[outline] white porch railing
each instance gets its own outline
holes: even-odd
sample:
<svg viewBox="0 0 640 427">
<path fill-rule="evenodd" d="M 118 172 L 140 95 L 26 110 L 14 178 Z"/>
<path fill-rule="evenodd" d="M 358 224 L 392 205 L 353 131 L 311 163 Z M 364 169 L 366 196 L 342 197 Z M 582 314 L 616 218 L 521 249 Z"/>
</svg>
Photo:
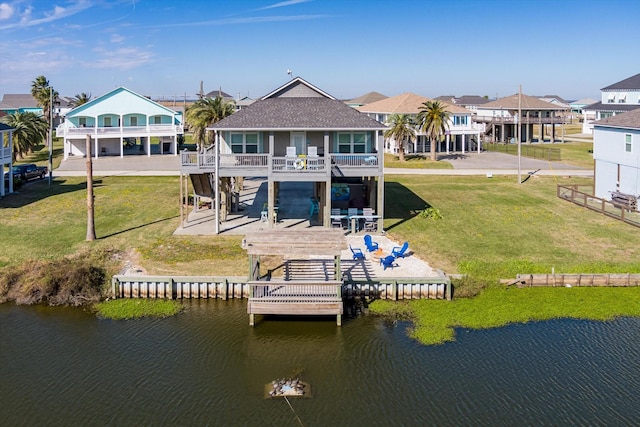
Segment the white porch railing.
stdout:
<svg viewBox="0 0 640 427">
<path fill-rule="evenodd" d="M 376 153 L 365 153 L 363 154 L 332 154 L 328 157 L 272 157 L 268 154 L 220 154 L 220 167 L 244 169 L 249 168 L 266 168 L 271 161 L 271 172 L 276 173 L 303 173 L 326 172 L 330 166 L 363 169 L 378 169 L 380 164 L 379 158 Z M 184 151 L 180 155 L 182 168 L 194 167 L 213 170 L 215 166 L 215 153 L 203 153 Z"/>
<path fill-rule="evenodd" d="M 127 136 L 153 134 L 183 134 L 183 125 L 157 125 L 114 127 L 67 127 L 66 123 L 56 127 L 56 136 L 63 137 L 91 135 Z"/>
<path fill-rule="evenodd" d="M 333 165 L 345 167 L 364 168 L 377 168 L 379 162 L 378 155 L 374 153 L 367 153 L 363 154 L 331 154 L 331 162 Z"/>
<path fill-rule="evenodd" d="M 272 157 L 272 169 L 273 173 L 288 173 L 293 172 L 298 173 L 321 172 L 326 171 L 326 157 Z"/>
<path fill-rule="evenodd" d="M 268 165 L 268 154 L 220 154 L 220 168 L 249 168 L 253 167 L 260 168 L 266 168 Z M 195 167 L 213 170 L 215 167 L 215 153 L 211 151 L 203 153 L 184 151 L 180 153 L 181 157 L 181 163 L 182 167 Z"/>
<path fill-rule="evenodd" d="M 8 162 L 12 157 L 12 155 L 11 151 L 9 147 L 0 147 L 0 160 L 4 163 Z"/>
</svg>

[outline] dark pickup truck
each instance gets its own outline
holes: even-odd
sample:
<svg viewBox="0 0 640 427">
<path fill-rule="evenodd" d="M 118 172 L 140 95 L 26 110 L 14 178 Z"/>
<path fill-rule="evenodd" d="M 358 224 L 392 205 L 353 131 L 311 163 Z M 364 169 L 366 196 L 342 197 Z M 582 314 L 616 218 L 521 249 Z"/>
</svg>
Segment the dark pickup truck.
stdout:
<svg viewBox="0 0 640 427">
<path fill-rule="evenodd" d="M 34 164 L 22 164 L 20 165 L 15 165 L 12 167 L 12 171 L 14 178 L 14 180 L 19 178 L 21 180 L 25 182 L 31 179 L 38 178 L 43 179 L 48 172 L 48 168 L 44 166 L 38 166 Z M 8 171 L 5 174 L 5 180 L 8 180 Z"/>
</svg>

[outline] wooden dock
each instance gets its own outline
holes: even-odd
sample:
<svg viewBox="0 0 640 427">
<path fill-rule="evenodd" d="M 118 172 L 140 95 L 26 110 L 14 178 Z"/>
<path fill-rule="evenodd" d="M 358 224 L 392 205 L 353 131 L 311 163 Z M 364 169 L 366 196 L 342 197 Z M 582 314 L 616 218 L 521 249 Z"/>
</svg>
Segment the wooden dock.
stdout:
<svg viewBox="0 0 640 427">
<path fill-rule="evenodd" d="M 341 317 L 343 313 L 342 286 L 342 281 L 286 281 L 252 281 L 248 283 L 250 287 L 250 294 L 247 309 L 250 319 L 250 325 L 255 326 L 255 314 L 300 315 L 336 315 L 337 324 L 341 326 Z"/>
</svg>

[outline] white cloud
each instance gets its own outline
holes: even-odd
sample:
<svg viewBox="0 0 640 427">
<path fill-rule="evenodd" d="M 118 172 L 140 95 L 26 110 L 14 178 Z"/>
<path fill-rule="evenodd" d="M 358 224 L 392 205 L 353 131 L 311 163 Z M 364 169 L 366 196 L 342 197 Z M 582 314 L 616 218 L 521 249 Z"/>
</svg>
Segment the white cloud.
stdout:
<svg viewBox="0 0 640 427">
<path fill-rule="evenodd" d="M 110 42 L 112 43 L 122 43 L 125 39 L 125 37 L 119 34 L 115 33 L 111 34 Z"/>
<path fill-rule="evenodd" d="M 0 20 L 4 20 L 8 19 L 12 17 L 14 13 L 14 9 L 10 4 L 6 3 L 0 3 Z"/>
<path fill-rule="evenodd" d="M 36 11 L 30 6 L 19 12 L 20 20 L 16 22 L 8 23 L 4 25 L 0 26 L 0 30 L 3 30 L 20 27 L 24 28 L 51 22 L 68 17 L 94 6 L 93 2 L 88 0 L 75 0 L 77 1 L 72 1 L 69 7 L 54 6 L 53 8 L 36 14 Z M 6 6 L 6 3 L 1 4 Z"/>
<path fill-rule="evenodd" d="M 100 48 L 94 50 L 97 53 L 98 59 L 91 62 L 85 62 L 84 65 L 89 68 L 127 70 L 133 69 L 151 62 L 153 57 L 153 53 L 139 50 L 135 48 L 123 48 L 112 50 Z"/>
<path fill-rule="evenodd" d="M 289 6 L 293 5 L 308 2 L 313 0 L 286 0 L 288 1 L 284 1 L 260 8 L 254 10 L 264 10 L 276 8 Z"/>
</svg>

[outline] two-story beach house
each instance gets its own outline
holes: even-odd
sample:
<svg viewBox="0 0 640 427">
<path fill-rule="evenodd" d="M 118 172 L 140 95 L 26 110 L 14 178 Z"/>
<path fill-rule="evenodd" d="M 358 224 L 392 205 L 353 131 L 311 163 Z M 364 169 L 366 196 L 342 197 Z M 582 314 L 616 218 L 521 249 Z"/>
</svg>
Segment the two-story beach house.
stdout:
<svg viewBox="0 0 640 427">
<path fill-rule="evenodd" d="M 465 108 L 444 102 L 442 102 L 450 114 L 450 119 L 447 125 L 445 140 L 437 144 L 435 152 L 462 152 L 480 150 L 480 136 L 485 127 L 472 122 L 473 112 Z M 425 102 L 430 101 L 429 98 L 411 93 L 405 93 L 360 106 L 355 108 L 382 123 L 387 123 L 392 114 L 407 114 L 416 117 Z M 410 146 L 406 147 L 408 153 L 424 153 L 430 151 L 430 141 L 423 132 L 417 130 L 416 139 Z M 387 140 L 385 146 L 385 152 L 395 152 L 396 146 L 395 141 Z"/>
<path fill-rule="evenodd" d="M 13 190 L 13 174 L 11 173 L 13 156 L 12 155 L 13 143 L 12 138 L 14 129 L 4 123 L 0 123 L 0 176 L 2 177 L 3 181 L 0 187 L 0 197 L 5 196 L 5 190 L 12 194 Z M 8 179 L 6 183 L 4 182 L 4 176 L 5 172 L 9 172 L 7 177 Z M 5 189 L 5 183 L 8 186 Z"/>
<path fill-rule="evenodd" d="M 583 123 L 583 133 L 592 133 L 593 129 L 593 121 L 603 119 L 640 108 L 640 73 L 601 89 L 601 100 L 593 104 L 583 107 L 585 117 L 594 118 L 590 120 L 585 119 Z"/>
<path fill-rule="evenodd" d="M 178 154 L 178 135 L 183 134 L 183 119 L 182 114 L 123 87 L 119 87 L 68 112 L 64 121 L 56 129 L 56 136 L 64 138 L 64 159 L 74 156 L 86 156 L 86 135 L 92 138 L 91 155 L 97 157 L 107 155 L 111 156 L 164 154 Z"/>
<path fill-rule="evenodd" d="M 520 125 L 521 142 L 532 142 L 534 138 L 534 126 L 538 127 L 539 142 L 544 141 L 546 133 L 550 134 L 550 142 L 556 142 L 556 125 L 562 125 L 561 136 L 564 137 L 564 126 L 566 119 L 566 108 L 542 100 L 536 97 L 518 93 L 494 100 L 476 107 L 477 114 L 474 119 L 478 122 L 486 124 L 486 134 L 491 134 L 491 142 L 508 142 L 515 141 L 517 136 L 518 124 Z"/>
<path fill-rule="evenodd" d="M 640 197 L 640 108 L 629 112 L 608 117 L 593 123 L 594 131 L 594 142 L 593 155 L 595 163 L 595 196 L 604 199 L 611 199 L 613 192 L 619 192 L 636 198 Z"/>
<path fill-rule="evenodd" d="M 220 232 L 220 221 L 226 219 L 226 212 L 231 209 L 232 183 L 238 177 L 250 178 L 265 177 L 267 182 L 267 201 L 264 209 L 269 228 L 279 227 L 276 218 L 279 204 L 287 198 L 286 191 L 280 191 L 283 182 L 312 182 L 308 200 L 322 227 L 332 227 L 332 216 L 347 216 L 350 208 L 362 216 L 364 209 L 374 211 L 369 215 L 375 215 L 377 229 L 382 230 L 384 202 L 384 184 L 381 134 L 385 126 L 349 106 L 299 77 L 297 77 L 207 129 L 215 133 L 215 143 L 211 150 L 201 153 L 181 152 L 181 174 L 189 174 L 194 184 L 203 180 L 213 183 L 216 234 Z"/>
</svg>

